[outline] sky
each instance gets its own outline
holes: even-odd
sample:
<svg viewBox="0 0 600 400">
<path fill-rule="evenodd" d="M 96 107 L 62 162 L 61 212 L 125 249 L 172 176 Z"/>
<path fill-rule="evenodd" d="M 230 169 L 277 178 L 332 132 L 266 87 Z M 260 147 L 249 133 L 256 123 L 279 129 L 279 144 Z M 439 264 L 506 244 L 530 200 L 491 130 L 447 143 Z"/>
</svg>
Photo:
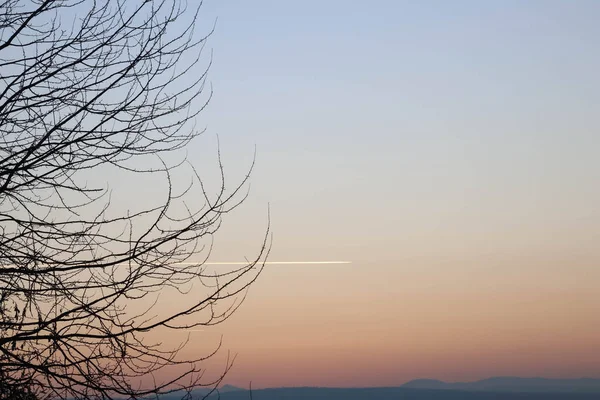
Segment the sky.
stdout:
<svg viewBox="0 0 600 400">
<path fill-rule="evenodd" d="M 600 1 L 352 1 L 330 0 L 283 1 L 206 0 L 198 27 L 209 29 L 217 16 L 216 30 L 208 43 L 214 55 L 209 77 L 215 95 L 200 120 L 208 132 L 189 147 L 189 154 L 200 166 L 211 169 L 218 133 L 225 169 L 233 181 L 242 177 L 257 148 L 257 158 L 249 200 L 228 216 L 216 237 L 212 261 L 241 261 L 256 254 L 265 230 L 269 206 L 273 239 L 270 261 L 347 261 L 351 264 L 313 265 L 268 265 L 241 308 L 224 324 L 194 334 L 188 351 L 199 352 L 223 334 L 223 347 L 239 355 L 226 381 L 244 387 L 301 386 L 394 386 L 415 378 L 468 380 L 500 375 L 559 377 L 600 377 L 600 245 L 600 111 L 600 54 L 598 50 Z"/>
</svg>

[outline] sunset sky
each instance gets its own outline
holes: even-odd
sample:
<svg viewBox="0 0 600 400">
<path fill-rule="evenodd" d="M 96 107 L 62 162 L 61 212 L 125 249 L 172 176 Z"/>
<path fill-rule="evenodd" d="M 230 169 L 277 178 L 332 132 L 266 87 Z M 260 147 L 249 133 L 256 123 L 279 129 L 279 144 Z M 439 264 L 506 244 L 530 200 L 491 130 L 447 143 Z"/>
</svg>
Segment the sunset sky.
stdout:
<svg viewBox="0 0 600 400">
<path fill-rule="evenodd" d="M 397 385 L 414 378 L 468 380 L 500 375 L 559 377 L 600 377 L 600 50 L 600 1 L 474 1 L 207 0 L 199 23 L 205 30 L 219 17 L 210 45 L 214 58 L 210 76 L 214 91 L 213 101 L 199 120 L 208 132 L 188 149 L 192 161 L 211 170 L 218 133 L 226 172 L 232 181 L 242 178 L 257 146 L 257 158 L 249 200 L 225 219 L 210 261 L 240 261 L 254 256 L 261 242 L 270 206 L 273 241 L 271 261 L 352 261 L 348 264 L 268 265 L 241 308 L 226 323 L 194 334 L 189 350 L 199 352 L 223 334 L 223 346 L 239 356 L 226 382 L 242 386 L 359 386 Z"/>
</svg>

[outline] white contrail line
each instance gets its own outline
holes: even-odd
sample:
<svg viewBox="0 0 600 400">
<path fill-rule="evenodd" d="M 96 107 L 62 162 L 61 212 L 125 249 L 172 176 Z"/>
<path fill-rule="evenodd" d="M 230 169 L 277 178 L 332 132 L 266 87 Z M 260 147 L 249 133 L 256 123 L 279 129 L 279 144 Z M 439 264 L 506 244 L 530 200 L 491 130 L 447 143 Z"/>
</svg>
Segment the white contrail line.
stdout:
<svg viewBox="0 0 600 400">
<path fill-rule="evenodd" d="M 292 265 L 313 264 L 311 265 L 320 264 L 351 264 L 351 261 L 274 261 L 260 262 L 260 261 L 256 264 L 271 264 L 288 265 Z M 253 262 L 204 262 L 203 265 L 247 265 Z M 195 265 L 200 263 L 185 262 L 187 263 L 176 263 L 182 265 Z"/>
</svg>

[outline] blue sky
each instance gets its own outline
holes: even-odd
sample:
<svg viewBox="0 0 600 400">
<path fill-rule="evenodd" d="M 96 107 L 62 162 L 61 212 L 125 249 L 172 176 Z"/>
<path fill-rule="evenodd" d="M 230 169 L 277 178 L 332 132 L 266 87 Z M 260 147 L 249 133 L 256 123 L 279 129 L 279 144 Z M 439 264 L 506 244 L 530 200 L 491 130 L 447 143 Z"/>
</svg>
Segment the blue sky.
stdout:
<svg viewBox="0 0 600 400">
<path fill-rule="evenodd" d="M 257 202 L 271 201 L 277 240 L 284 242 L 293 225 L 303 231 L 311 229 L 297 219 L 326 221 L 330 234 L 346 236 L 354 223 L 390 237 L 383 219 L 429 226 L 479 218 L 489 222 L 527 215 L 533 218 L 539 210 L 573 208 L 571 218 L 597 216 L 598 190 L 584 185 L 598 178 L 596 155 L 600 80 L 596 79 L 600 58 L 597 50 L 599 3 L 592 1 L 507 1 L 497 2 L 389 1 L 355 2 L 329 1 L 206 1 L 203 17 L 207 23 L 218 16 L 217 29 L 209 44 L 215 53 L 211 77 L 216 95 L 204 119 L 210 135 L 218 132 L 231 169 L 247 162 L 255 143 L 258 149 L 258 165 L 253 180 L 253 199 Z M 359 220 L 344 222 L 350 212 Z M 356 237 L 355 244 L 366 238 Z"/>
</svg>

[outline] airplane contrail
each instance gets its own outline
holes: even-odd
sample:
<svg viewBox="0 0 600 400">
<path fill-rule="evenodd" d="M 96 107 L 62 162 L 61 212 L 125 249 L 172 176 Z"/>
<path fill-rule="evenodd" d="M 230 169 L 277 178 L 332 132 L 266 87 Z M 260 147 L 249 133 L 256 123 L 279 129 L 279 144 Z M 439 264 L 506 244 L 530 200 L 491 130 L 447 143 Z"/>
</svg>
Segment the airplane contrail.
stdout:
<svg viewBox="0 0 600 400">
<path fill-rule="evenodd" d="M 289 265 L 310 264 L 350 264 L 352 261 L 268 261 L 263 264 L 282 264 Z M 245 265 L 249 262 L 208 262 L 204 264 L 213 265 Z"/>
<path fill-rule="evenodd" d="M 318 264 L 322 265 L 327 264 L 351 264 L 351 261 L 267 261 L 263 263 L 267 264 L 292 265 L 302 265 L 311 264 L 313 265 Z M 247 265 L 251 263 L 251 260 L 246 262 L 210 262 L 196 263 L 192 262 L 178 263 L 175 264 L 182 265 L 194 265 L 198 264 L 209 265 Z M 262 262 L 257 262 L 257 264 L 263 264 Z"/>
</svg>

